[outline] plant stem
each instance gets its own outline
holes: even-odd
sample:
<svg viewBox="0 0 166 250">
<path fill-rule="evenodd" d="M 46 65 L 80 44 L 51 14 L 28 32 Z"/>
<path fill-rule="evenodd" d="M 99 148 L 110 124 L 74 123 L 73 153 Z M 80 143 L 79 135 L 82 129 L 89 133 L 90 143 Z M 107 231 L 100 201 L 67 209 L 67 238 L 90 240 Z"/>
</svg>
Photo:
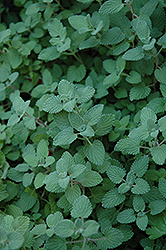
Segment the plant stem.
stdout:
<svg viewBox="0 0 166 250">
<path fill-rule="evenodd" d="M 80 115 L 79 109 L 78 108 L 76 104 L 75 107 L 75 108 L 78 114 Z"/>
<path fill-rule="evenodd" d="M 85 236 L 84 239 L 83 244 L 81 249 L 84 249 L 86 241 L 87 241 L 87 238 Z"/>
<path fill-rule="evenodd" d="M 65 242 L 65 244 L 70 244 L 83 242 L 85 240 L 79 240 L 75 241 Z"/>
<path fill-rule="evenodd" d="M 89 238 L 86 240 L 91 241 L 96 241 L 105 240 L 105 237 L 101 238 L 93 239 L 89 239 Z"/>
<path fill-rule="evenodd" d="M 36 123 L 40 125 L 46 127 L 44 128 L 50 129 L 43 121 L 36 117 L 34 117 L 36 121 Z M 25 116 L 31 117 L 26 111 Z"/>
<path fill-rule="evenodd" d="M 72 53 L 70 54 L 73 55 L 79 63 L 83 64 L 83 62 L 80 56 L 78 57 L 75 52 L 70 49 L 68 50 Z"/>
<path fill-rule="evenodd" d="M 150 147 L 140 146 L 139 147 L 143 149 L 147 149 L 150 150 Z"/>
<path fill-rule="evenodd" d="M 159 60 L 154 48 L 152 50 L 154 54 L 156 62 L 156 64 L 155 68 L 156 70 L 159 64 Z"/>
<path fill-rule="evenodd" d="M 102 4 L 100 0 L 95 0 L 99 3 L 100 7 Z"/>
<path fill-rule="evenodd" d="M 132 3 L 133 5 L 133 0 L 132 1 L 131 3 L 126 3 L 126 4 L 129 8 L 132 14 L 132 19 L 138 18 L 138 16 L 134 13 L 134 9 Z"/>
<path fill-rule="evenodd" d="M 156 55 L 158 56 L 162 50 L 163 48 L 163 46 L 162 46 L 159 51 L 158 51 Z"/>
<path fill-rule="evenodd" d="M 84 138 L 85 138 L 89 145 L 93 145 L 92 144 L 89 139 L 85 136 Z"/>
<path fill-rule="evenodd" d="M 159 60 L 154 48 L 152 49 L 155 57 L 156 62 L 155 71 L 157 69 L 159 64 Z M 157 81 L 156 77 L 155 76 L 154 74 L 154 79 L 153 83 L 154 87 L 154 90 L 156 90 L 155 85 Z"/>
<path fill-rule="evenodd" d="M 165 138 L 162 142 L 161 140 L 161 144 L 160 142 L 158 146 L 161 146 L 166 140 Z"/>
</svg>

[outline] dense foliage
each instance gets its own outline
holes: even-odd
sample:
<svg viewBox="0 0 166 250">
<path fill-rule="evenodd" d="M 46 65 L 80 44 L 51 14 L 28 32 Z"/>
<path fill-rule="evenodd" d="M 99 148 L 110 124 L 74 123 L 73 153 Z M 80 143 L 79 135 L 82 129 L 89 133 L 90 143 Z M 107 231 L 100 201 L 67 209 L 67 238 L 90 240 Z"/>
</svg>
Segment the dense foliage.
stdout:
<svg viewBox="0 0 166 250">
<path fill-rule="evenodd" d="M 166 63 L 165 59 L 166 43 L 166 33 L 165 0 L 107 0 L 21 0 L 5 1 L 0 2 L 0 15 L 1 19 L 0 30 L 0 141 L 0 250 L 30 249 L 57 250 L 79 250 L 136 249 L 155 250 L 166 249 L 165 237 L 166 233 L 166 172 L 165 168 L 166 152 Z"/>
</svg>

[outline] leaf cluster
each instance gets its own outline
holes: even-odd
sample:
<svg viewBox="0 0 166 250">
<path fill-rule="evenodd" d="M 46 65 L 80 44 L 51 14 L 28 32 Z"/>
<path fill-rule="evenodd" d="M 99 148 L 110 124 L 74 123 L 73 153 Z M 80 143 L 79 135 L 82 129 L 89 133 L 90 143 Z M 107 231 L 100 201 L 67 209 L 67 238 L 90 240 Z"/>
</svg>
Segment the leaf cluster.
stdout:
<svg viewBox="0 0 166 250">
<path fill-rule="evenodd" d="M 141 247 L 146 250 L 155 249 L 165 249 L 166 222 L 166 171 L 165 167 L 166 155 L 166 65 L 165 58 L 166 44 L 165 23 L 166 19 L 165 12 L 166 5 L 164 0 L 67 0 L 15 0 L 7 6 L 4 0 L 0 4 L 1 9 L 0 40 L 0 154 L 0 249 L 9 250 L 45 250 L 79 250 L 136 249 Z"/>
</svg>

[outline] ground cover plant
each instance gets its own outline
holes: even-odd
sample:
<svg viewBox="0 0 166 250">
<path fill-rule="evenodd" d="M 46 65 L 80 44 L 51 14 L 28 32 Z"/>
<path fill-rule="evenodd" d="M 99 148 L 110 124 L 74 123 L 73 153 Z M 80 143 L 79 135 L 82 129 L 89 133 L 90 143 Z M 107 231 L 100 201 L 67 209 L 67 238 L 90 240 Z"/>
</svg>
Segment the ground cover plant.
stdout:
<svg viewBox="0 0 166 250">
<path fill-rule="evenodd" d="M 38 250 L 79 250 L 136 249 L 155 250 L 166 249 L 165 237 L 166 233 L 166 172 L 165 168 L 166 152 L 166 63 L 165 59 L 166 43 L 166 19 L 165 12 L 166 4 L 165 0 L 105 0 L 20 0 L 0 2 L 0 15 L 1 19 L 0 30 L 0 141 L 0 249 L 7 250 Z"/>
</svg>

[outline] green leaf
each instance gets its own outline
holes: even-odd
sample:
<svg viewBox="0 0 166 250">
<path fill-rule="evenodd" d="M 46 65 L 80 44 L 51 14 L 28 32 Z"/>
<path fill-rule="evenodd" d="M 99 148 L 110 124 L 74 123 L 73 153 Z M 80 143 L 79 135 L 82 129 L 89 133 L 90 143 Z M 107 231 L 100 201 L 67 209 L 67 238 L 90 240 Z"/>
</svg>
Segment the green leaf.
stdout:
<svg viewBox="0 0 166 250">
<path fill-rule="evenodd" d="M 43 84 L 50 85 L 53 81 L 52 75 L 50 71 L 47 69 L 46 68 L 42 74 L 42 76 Z"/>
<path fill-rule="evenodd" d="M 85 3 L 89 3 L 93 1 L 94 0 L 77 0 L 78 2 Z"/>
<path fill-rule="evenodd" d="M 166 48 L 166 34 L 164 34 L 164 35 L 160 37 L 157 43 L 159 45 L 163 47 L 164 48 Z"/>
<path fill-rule="evenodd" d="M 132 238 L 134 234 L 132 230 L 132 227 L 129 225 L 121 225 L 117 228 L 124 234 L 123 242 L 126 242 Z"/>
<path fill-rule="evenodd" d="M 156 7 L 158 3 L 158 0 L 151 0 L 147 2 L 140 10 L 140 14 L 144 14 L 148 16 L 151 16 Z"/>
<path fill-rule="evenodd" d="M 130 46 L 130 44 L 126 41 L 124 41 L 114 46 L 113 47 L 113 55 L 117 56 L 118 55 L 119 55 L 127 50 Z"/>
<path fill-rule="evenodd" d="M 130 190 L 131 188 L 131 186 L 126 183 L 122 183 L 118 188 L 118 193 L 123 194 L 124 194 Z"/>
<path fill-rule="evenodd" d="M 102 14 L 111 14 L 119 12 L 124 6 L 125 5 L 123 5 L 121 0 L 109 0 L 107 1 L 100 7 L 99 12 Z"/>
<path fill-rule="evenodd" d="M 0 32 L 0 43 L 4 42 L 3 41 L 4 39 L 5 41 L 7 37 L 11 34 L 11 30 L 9 29 L 7 29 Z"/>
<path fill-rule="evenodd" d="M 153 225 L 150 229 L 150 227 L 146 229 L 146 233 L 148 234 L 150 239 L 153 240 L 159 238 L 164 235 L 165 235 L 165 229 L 164 229 L 161 227 L 157 228 L 156 225 L 154 227 Z M 163 220 L 162 223 L 164 222 Z M 161 221 L 160 222 L 161 224 Z"/>
<path fill-rule="evenodd" d="M 126 52 L 125 53 L 122 57 L 124 60 L 135 61 L 137 61 L 143 58 L 144 58 L 144 54 L 142 48 L 138 47 L 135 48 L 131 49 L 130 49 Z"/>
<path fill-rule="evenodd" d="M 36 198 L 30 194 L 26 192 L 22 192 L 21 196 L 17 203 L 15 204 L 23 210 L 23 212 L 30 210 L 33 206 L 34 206 L 36 202 Z"/>
<path fill-rule="evenodd" d="M 6 81 L 9 77 L 10 76 L 10 72 L 9 68 L 5 65 L 1 65 L 3 66 L 0 66 L 1 82 L 2 82 Z"/>
<path fill-rule="evenodd" d="M 124 59 L 123 60 L 121 56 L 119 56 L 116 61 L 116 68 L 118 72 L 118 74 L 121 74 L 125 68 L 126 64 L 126 61 Z"/>
<path fill-rule="evenodd" d="M 65 240 L 60 238 L 56 236 L 52 236 L 54 237 L 49 238 L 46 242 L 44 246 L 45 249 L 48 250 L 53 250 L 51 249 L 60 250 L 67 250 L 66 240 L 65 242 Z"/>
<path fill-rule="evenodd" d="M 33 15 L 39 11 L 40 7 L 39 3 L 33 3 L 35 4 L 30 4 L 26 10 L 25 14 L 28 15 Z"/>
<path fill-rule="evenodd" d="M 62 111 L 60 112 L 55 114 L 54 117 L 54 118 L 56 122 L 57 127 L 61 129 L 61 130 L 66 129 L 71 126 L 69 122 L 68 116 L 71 116 L 69 115 L 74 113 L 73 112 L 68 114 L 66 111 Z"/>
<path fill-rule="evenodd" d="M 82 135 L 84 137 L 93 137 L 95 133 L 92 127 L 88 124 L 87 126 L 83 125 L 82 128 L 82 132 L 81 130 L 80 135 Z"/>
<path fill-rule="evenodd" d="M 117 184 L 121 183 L 123 179 L 126 174 L 126 171 L 123 169 L 119 167 L 112 165 L 108 167 L 106 173 L 107 171 L 107 174 L 109 178 L 113 183 Z"/>
<path fill-rule="evenodd" d="M 116 71 L 116 64 L 115 60 L 109 59 L 107 59 L 103 61 L 103 66 L 105 70 L 109 73 L 114 73 L 112 72 Z"/>
<path fill-rule="evenodd" d="M 77 198 L 81 196 L 81 191 L 79 185 L 75 184 L 76 185 L 71 186 L 73 187 L 69 186 L 67 187 L 65 191 L 65 195 L 68 201 L 72 204 L 73 204 L 73 203 Z"/>
<path fill-rule="evenodd" d="M 114 45 L 119 43 L 125 39 L 125 33 L 121 31 L 122 30 L 118 27 L 114 27 L 112 28 L 107 31 L 105 31 L 105 32 L 101 38 L 101 44 L 106 45 Z"/>
<path fill-rule="evenodd" d="M 36 121 L 34 116 L 26 116 L 28 117 L 23 117 L 23 120 L 26 127 L 31 130 L 35 130 L 36 128 Z"/>
<path fill-rule="evenodd" d="M 86 114 L 85 114 L 83 118 L 84 118 L 84 119 L 88 124 L 92 126 L 96 124 L 100 120 L 104 106 L 105 105 L 99 104 L 97 105 L 96 105 L 89 109 Z"/>
<path fill-rule="evenodd" d="M 156 42 L 156 39 L 154 38 L 152 38 L 151 41 L 150 40 L 148 44 L 144 44 L 142 48 L 147 51 L 153 49 Z"/>
<path fill-rule="evenodd" d="M 68 185 L 69 184 L 70 178 L 69 176 L 66 177 L 61 179 L 60 178 L 58 182 L 60 186 L 61 187 L 65 189 Z"/>
<path fill-rule="evenodd" d="M 37 150 L 37 155 L 39 158 L 43 157 L 47 157 L 49 152 L 48 150 L 48 146 L 46 141 L 43 139 L 38 143 Z"/>
<path fill-rule="evenodd" d="M 109 133 L 111 129 L 113 124 L 114 124 L 115 116 L 112 114 L 103 114 L 101 117 L 100 121 L 97 124 L 95 130 L 95 132 L 97 136 L 101 136 L 105 135 Z"/>
<path fill-rule="evenodd" d="M 142 197 L 137 195 L 138 196 L 134 196 L 133 201 L 133 207 L 136 212 L 143 211 L 145 210 L 145 202 Z"/>
<path fill-rule="evenodd" d="M 66 219 L 59 221 L 56 225 L 56 226 L 54 230 L 56 235 L 58 235 L 60 237 L 65 238 L 71 236 L 74 232 L 74 224 L 71 220 Z"/>
<path fill-rule="evenodd" d="M 111 75 L 106 76 L 103 82 L 103 85 L 108 85 L 110 86 L 108 87 L 113 86 L 113 84 L 114 84 L 120 79 L 120 75 L 118 75 L 116 71 L 110 74 Z"/>
<path fill-rule="evenodd" d="M 100 227 L 98 223 L 96 221 L 92 220 L 89 220 L 85 222 L 84 225 L 84 230 L 82 234 L 84 237 L 87 237 L 93 234 L 97 234 L 98 232 L 99 227 Z"/>
<path fill-rule="evenodd" d="M 73 158 L 71 154 L 67 151 L 65 151 L 62 155 L 62 157 L 57 161 L 56 165 L 56 169 L 58 173 L 63 173 L 67 174 L 66 173 L 73 164 L 74 166 L 74 162 L 75 163 Z"/>
<path fill-rule="evenodd" d="M 63 220 L 63 216 L 61 212 L 57 211 L 57 212 L 53 214 L 49 214 L 46 220 L 46 222 L 48 226 L 48 227 L 53 228 L 54 228 L 59 221 Z"/>
<path fill-rule="evenodd" d="M 128 185 L 133 185 L 133 184 L 135 181 L 135 174 L 131 171 L 129 171 L 126 177 L 126 181 Z"/>
<path fill-rule="evenodd" d="M 41 50 L 41 51 L 38 56 L 39 61 L 40 60 L 43 60 L 47 62 L 48 61 L 52 61 L 58 58 L 59 58 L 60 54 L 57 50 L 56 46 L 50 46 L 52 47 L 48 47 L 45 49 Z"/>
<path fill-rule="evenodd" d="M 150 30 L 146 21 L 142 20 L 140 20 L 137 22 L 136 29 L 136 33 L 138 36 L 141 41 L 142 39 L 142 42 L 147 41 L 150 35 Z"/>
<path fill-rule="evenodd" d="M 147 125 L 147 121 L 149 120 L 153 120 L 151 121 L 156 122 L 157 118 L 156 114 L 154 112 L 151 108 L 145 107 L 144 107 L 141 112 L 140 118 L 141 120 L 142 125 Z"/>
<path fill-rule="evenodd" d="M 159 130 L 162 132 L 166 130 L 166 116 L 163 117 L 158 120 L 159 127 Z"/>
<path fill-rule="evenodd" d="M 31 95 L 33 97 L 38 98 L 42 96 L 42 98 L 37 101 L 37 103 L 39 106 L 42 111 L 44 101 L 47 99 L 48 99 L 49 95 L 45 96 L 47 95 L 44 96 L 44 95 L 48 90 L 48 86 L 46 85 L 38 85 L 32 90 Z"/>
<path fill-rule="evenodd" d="M 13 107 L 16 112 L 18 116 L 22 117 L 27 110 L 30 103 L 30 101 L 23 102 L 25 101 L 20 97 L 16 97 L 13 102 Z"/>
<path fill-rule="evenodd" d="M 125 139 L 120 139 L 117 143 L 115 147 L 115 151 L 122 151 L 123 154 L 131 154 L 135 155 L 139 153 L 140 152 L 140 148 L 139 145 L 140 141 L 135 138 L 123 138 Z"/>
<path fill-rule="evenodd" d="M 147 107 L 151 108 L 156 114 L 162 112 L 164 112 L 165 106 L 165 102 L 162 97 L 156 97 L 158 98 L 154 98 L 148 103 Z M 161 93 L 162 91 L 161 85 L 165 85 L 164 84 L 160 84 Z"/>
<path fill-rule="evenodd" d="M 66 177 L 67 173 L 67 172 L 72 165 L 74 164 L 74 160 L 71 154 L 67 151 L 65 151 L 62 156 L 57 162 L 56 165 L 56 169 L 58 173 L 60 178 Z"/>
<path fill-rule="evenodd" d="M 6 95 L 5 86 L 4 84 L 0 84 L 0 101 L 4 101 L 6 99 Z M 1 72 L 1 68 L 0 70 Z M 9 119 L 10 119 L 10 118 L 9 117 Z"/>
<path fill-rule="evenodd" d="M 16 82 L 14 81 L 18 78 L 19 74 L 18 72 L 16 72 L 12 73 L 9 77 L 9 79 L 10 83 Z"/>
<path fill-rule="evenodd" d="M 97 47 L 95 46 L 99 45 L 99 40 L 95 38 L 97 37 L 92 36 L 86 40 L 84 40 L 84 41 L 80 43 L 79 48 L 79 50 L 84 50 L 82 49 Z"/>
<path fill-rule="evenodd" d="M 13 114 L 13 116 L 12 114 L 8 121 L 7 126 L 12 126 L 19 122 L 20 119 L 17 114 Z"/>
<path fill-rule="evenodd" d="M 149 157 L 145 155 L 145 156 L 140 157 L 135 160 L 131 166 L 131 169 L 130 170 L 134 172 L 138 177 L 142 177 L 146 172 L 148 169 L 149 161 Z"/>
<path fill-rule="evenodd" d="M 122 232 L 118 229 L 114 228 L 106 228 L 105 231 L 105 239 L 102 241 L 101 242 L 100 248 L 105 250 L 106 249 L 112 249 L 117 247 L 122 244 L 124 236 Z M 102 247 L 103 245 L 103 249 Z"/>
<path fill-rule="evenodd" d="M 24 187 L 30 186 L 32 182 L 35 175 L 33 172 L 31 173 L 25 173 L 23 176 L 22 182 Z"/>
<path fill-rule="evenodd" d="M 81 196 L 75 200 L 73 204 L 73 208 L 71 212 L 71 216 L 74 218 L 82 217 L 84 218 L 88 218 L 92 212 L 92 206 L 90 202 L 90 201 L 87 196 L 83 195 Z"/>
<path fill-rule="evenodd" d="M 111 190 L 105 194 L 105 195 L 102 200 L 102 206 L 105 208 L 111 208 L 116 206 L 122 203 L 125 199 L 125 195 L 118 193 L 118 189 L 113 189 Z"/>
<path fill-rule="evenodd" d="M 76 99 L 75 98 L 63 104 L 63 109 L 68 112 L 72 112 L 76 103 Z"/>
<path fill-rule="evenodd" d="M 166 179 L 160 179 L 159 182 L 159 187 L 158 185 L 159 189 L 159 190 L 163 197 L 166 198 Z"/>
<path fill-rule="evenodd" d="M 87 33 L 85 32 L 91 31 L 92 28 L 89 28 L 89 24 L 87 20 L 87 17 L 82 15 L 74 15 L 70 17 L 69 16 L 68 20 L 70 24 L 74 29 L 78 30 L 80 34 Z"/>
<path fill-rule="evenodd" d="M 22 234 L 17 232 L 12 232 L 8 234 L 8 238 L 9 244 L 8 242 L 9 246 L 9 249 L 13 250 L 21 248 L 22 245 L 24 241 L 24 238 Z"/>
<path fill-rule="evenodd" d="M 95 89 L 93 87 L 87 86 L 83 88 L 82 87 L 77 89 L 77 96 L 78 94 L 77 99 L 77 103 L 83 103 L 89 101 L 93 96 L 95 92 Z"/>
<path fill-rule="evenodd" d="M 101 141 L 97 140 L 94 140 L 94 142 L 92 144 L 84 146 L 84 151 L 85 155 L 88 159 L 88 160 L 97 165 L 102 165 L 104 161 L 105 153 L 105 149 Z"/>
<path fill-rule="evenodd" d="M 39 235 L 37 236 L 44 235 L 46 232 L 46 224 L 38 224 L 40 225 L 36 225 L 31 231 L 33 234 L 34 235 Z"/>
<path fill-rule="evenodd" d="M 77 134 L 74 134 L 74 132 L 73 128 L 69 127 L 69 128 L 63 130 L 58 133 L 54 138 L 53 145 L 58 146 L 70 144 L 77 139 Z"/>
<path fill-rule="evenodd" d="M 35 189 L 37 189 L 44 185 L 43 180 L 44 182 L 45 176 L 43 173 L 38 173 L 35 178 L 34 183 Z"/>
<path fill-rule="evenodd" d="M 75 178 L 79 176 L 79 175 L 83 173 L 86 168 L 87 167 L 82 164 L 74 164 L 76 165 L 72 165 L 69 169 L 70 174 L 70 178 Z"/>
<path fill-rule="evenodd" d="M 100 174 L 98 172 L 94 171 L 85 171 L 84 175 L 83 175 L 84 177 L 82 182 L 80 183 L 85 187 L 91 187 L 96 186 L 101 183 L 103 179 L 102 178 Z"/>
<path fill-rule="evenodd" d="M 20 215 L 22 218 L 23 212 L 20 208 L 16 206 L 11 204 L 11 206 L 10 204 L 7 208 L 7 214 L 11 215 L 15 218 L 19 217 Z"/>
<path fill-rule="evenodd" d="M 149 204 L 149 207 L 151 211 L 150 210 L 150 214 L 155 215 L 161 213 L 166 207 L 166 201 L 164 200 L 153 200 L 155 201 L 151 201 Z"/>
<path fill-rule="evenodd" d="M 47 167 L 51 165 L 55 162 L 55 158 L 52 156 L 47 156 L 45 159 L 44 167 Z"/>
<path fill-rule="evenodd" d="M 1 201 L 7 198 L 9 195 L 6 189 L 7 185 L 3 184 L 0 184 L 0 201 Z"/>
<path fill-rule="evenodd" d="M 135 186 L 134 184 L 131 190 L 132 193 L 137 194 L 144 194 L 150 191 L 150 187 L 148 183 L 148 182 L 141 178 L 137 178 L 135 181 Z"/>
<path fill-rule="evenodd" d="M 73 82 L 76 81 L 74 82 L 79 82 L 84 78 L 86 73 L 86 69 L 84 65 L 82 64 L 78 67 L 77 67 L 73 65 L 68 68 L 67 77 L 69 81 Z"/>
<path fill-rule="evenodd" d="M 155 76 L 157 80 L 161 83 L 166 84 L 166 66 L 161 67 L 163 68 L 157 69 L 156 69 L 154 73 L 155 73 Z"/>
<path fill-rule="evenodd" d="M 63 80 L 60 81 L 58 85 L 58 92 L 60 96 L 61 99 L 65 101 L 67 101 L 72 98 L 74 97 L 75 89 L 75 88 L 74 84 L 73 84 L 68 81 L 63 79 Z"/>
<path fill-rule="evenodd" d="M 118 214 L 117 219 L 118 222 L 123 223 L 130 223 L 135 221 L 136 219 L 136 217 L 133 209 L 127 209 L 125 210 L 124 210 Z"/>
<path fill-rule="evenodd" d="M 156 146 L 158 147 L 151 148 L 151 152 L 152 158 L 156 164 L 161 165 L 163 165 L 165 161 L 166 157 L 166 144 L 162 144 L 161 146 Z"/>
<path fill-rule="evenodd" d="M 50 113 L 57 113 L 61 111 L 63 109 L 59 96 L 52 96 L 48 98 L 47 98 L 43 104 L 43 110 Z"/>
<path fill-rule="evenodd" d="M 25 147 L 23 155 L 24 160 L 31 166 L 34 167 L 36 167 L 38 160 L 37 155 L 36 157 L 35 151 L 33 145 L 29 144 Z"/>
<path fill-rule="evenodd" d="M 59 208 L 64 209 L 64 211 L 65 213 L 71 211 L 72 207 L 72 206 L 68 201 L 65 195 L 62 195 L 64 196 L 60 196 L 62 197 L 58 200 L 57 205 Z"/>
<path fill-rule="evenodd" d="M 151 90 L 150 88 L 143 83 L 140 83 L 130 89 L 130 91 L 129 96 L 131 101 L 136 100 L 144 99 L 145 98 L 150 94 Z"/>
<path fill-rule="evenodd" d="M 134 139 L 137 140 L 146 140 L 149 136 L 149 131 L 147 126 L 146 125 L 142 125 L 138 127 L 133 129 L 129 134 L 129 137 Z"/>
<path fill-rule="evenodd" d="M 144 214 L 141 212 L 137 215 L 136 222 L 136 224 L 140 230 L 145 231 L 148 225 L 148 216 Z"/>
<path fill-rule="evenodd" d="M 47 191 L 52 192 L 56 192 L 58 193 L 64 191 L 64 189 L 59 186 L 59 180 L 57 171 L 55 171 L 46 176 L 43 182 L 45 185 L 46 183 L 46 187 L 45 187 Z"/>
<path fill-rule="evenodd" d="M 20 54 L 19 55 L 18 51 L 12 48 L 11 48 L 7 54 L 8 61 L 12 68 L 15 69 L 22 63 L 22 58 Z"/>
<path fill-rule="evenodd" d="M 55 18 L 54 19 L 50 19 L 48 25 L 48 29 L 49 33 L 52 37 L 56 37 L 60 35 L 61 34 L 61 30 L 63 30 L 63 25 L 59 19 Z"/>
</svg>

